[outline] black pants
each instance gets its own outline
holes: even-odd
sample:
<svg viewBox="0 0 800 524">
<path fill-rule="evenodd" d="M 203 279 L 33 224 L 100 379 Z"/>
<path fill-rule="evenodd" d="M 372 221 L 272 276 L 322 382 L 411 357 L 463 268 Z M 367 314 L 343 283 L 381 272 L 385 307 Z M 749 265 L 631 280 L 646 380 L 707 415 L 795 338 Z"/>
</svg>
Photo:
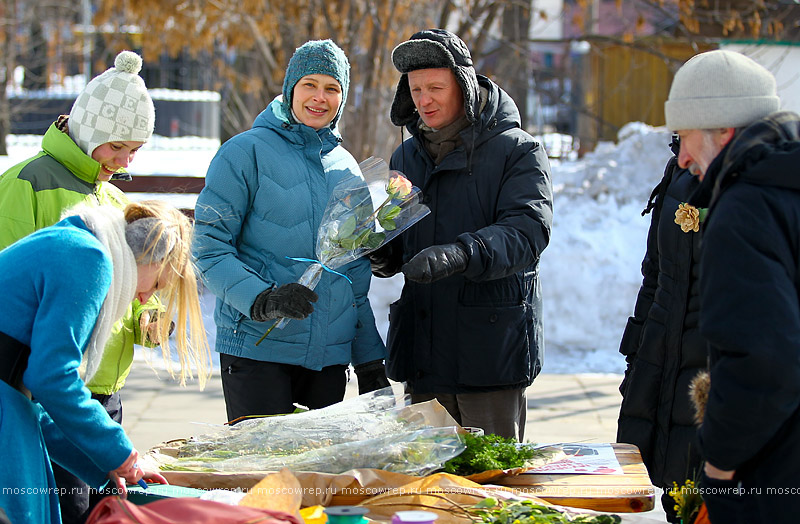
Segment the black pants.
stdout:
<svg viewBox="0 0 800 524">
<path fill-rule="evenodd" d="M 295 403 L 310 409 L 322 408 L 343 400 L 347 381 L 347 365 L 329 366 L 317 371 L 293 365 L 259 361 L 220 353 L 220 369 L 227 414 L 229 422 L 244 416 L 271 415 L 292 413 L 295 409 Z"/>
<path fill-rule="evenodd" d="M 108 495 L 91 488 L 79 478 L 53 462 L 52 463 L 56 484 L 59 489 L 59 500 L 63 524 L 84 524 L 95 505 L 103 498 Z M 119 391 L 109 395 L 92 394 L 92 398 L 101 403 L 111 418 L 118 423 L 122 424 L 122 406 Z"/>
</svg>

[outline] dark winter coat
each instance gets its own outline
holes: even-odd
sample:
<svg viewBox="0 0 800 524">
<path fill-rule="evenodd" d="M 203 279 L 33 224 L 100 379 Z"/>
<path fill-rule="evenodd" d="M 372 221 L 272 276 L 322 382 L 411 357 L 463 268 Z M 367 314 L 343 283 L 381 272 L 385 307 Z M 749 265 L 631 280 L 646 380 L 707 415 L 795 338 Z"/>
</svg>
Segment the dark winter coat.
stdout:
<svg viewBox="0 0 800 524">
<path fill-rule="evenodd" d="M 686 479 L 694 479 L 699 472 L 700 460 L 696 444 L 696 428 L 689 396 L 689 384 L 692 378 L 707 365 L 708 347 L 699 332 L 699 233 L 683 231 L 675 221 L 675 213 L 681 203 L 685 203 L 699 184 L 699 178 L 677 166 L 677 159 L 673 156 L 666 167 L 663 179 L 654 191 L 653 211 L 642 268 L 643 280 L 635 305 L 634 314 L 628 321 L 622 339 L 620 350 L 628 362 L 625 379 L 620 388 L 623 398 L 618 425 L 617 441 L 638 445 L 653 483 L 661 487 L 672 487 L 673 480 L 681 486 Z"/>
<path fill-rule="evenodd" d="M 520 115 L 512 99 L 489 79 L 478 75 L 479 85 L 489 93 L 478 121 L 461 132 L 462 144 L 436 165 L 420 143 L 418 121 L 406 126 L 413 137 L 402 143 L 392 156 L 390 166 L 405 173 L 414 185 L 421 188 L 431 213 L 402 235 L 394 247 L 395 270 L 427 246 L 460 241 L 470 254 L 466 272 L 427 285 L 406 281 L 400 299 L 390 306 L 388 377 L 409 383 L 415 393 L 462 393 L 528 387 L 541 369 L 543 352 L 542 303 L 539 275 L 539 258 L 549 241 L 552 222 L 552 191 L 548 159 L 542 146 L 520 127 Z"/>
<path fill-rule="evenodd" d="M 691 201 L 696 205 L 709 206 L 709 214 L 702 230 L 701 283 L 702 310 L 699 329 L 710 345 L 711 386 L 705 416 L 698 434 L 702 456 L 711 464 L 724 470 L 736 470 L 736 478 L 745 490 L 755 487 L 762 490 L 760 496 L 746 497 L 742 513 L 749 516 L 747 522 L 796 522 L 800 511 L 800 454 L 797 449 L 800 431 L 800 115 L 780 111 L 741 130 L 709 166 L 705 179 Z M 779 490 L 774 497 L 769 495 L 772 488 Z"/>
</svg>

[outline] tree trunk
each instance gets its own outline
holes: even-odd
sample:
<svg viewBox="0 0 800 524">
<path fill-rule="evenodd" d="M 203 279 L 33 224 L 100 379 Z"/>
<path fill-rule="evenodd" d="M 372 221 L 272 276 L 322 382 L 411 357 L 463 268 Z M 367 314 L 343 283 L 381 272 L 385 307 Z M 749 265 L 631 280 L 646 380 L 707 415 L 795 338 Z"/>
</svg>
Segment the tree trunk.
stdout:
<svg viewBox="0 0 800 524">
<path fill-rule="evenodd" d="M 530 54 L 527 42 L 530 28 L 531 0 L 515 2 L 504 9 L 502 21 L 504 40 L 501 45 L 500 67 L 496 70 L 505 78 L 505 83 L 502 87 L 511 97 L 515 101 L 520 113 L 523 129 L 527 128 L 530 113 L 528 101 L 532 71 Z"/>
</svg>

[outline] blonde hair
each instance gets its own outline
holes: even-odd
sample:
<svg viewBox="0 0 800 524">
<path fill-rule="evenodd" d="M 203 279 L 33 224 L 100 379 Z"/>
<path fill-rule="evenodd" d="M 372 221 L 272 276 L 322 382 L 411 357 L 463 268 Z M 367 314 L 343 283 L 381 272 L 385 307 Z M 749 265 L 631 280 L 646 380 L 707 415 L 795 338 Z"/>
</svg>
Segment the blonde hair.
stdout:
<svg viewBox="0 0 800 524">
<path fill-rule="evenodd" d="M 171 319 L 175 319 L 174 337 L 178 359 L 180 363 L 180 384 L 185 385 L 187 378 L 193 378 L 192 365 L 196 367 L 201 390 L 211 374 L 211 354 L 203 321 L 199 298 L 197 273 L 191 255 L 192 221 L 179 210 L 163 201 L 147 200 L 128 204 L 124 210 L 125 221 L 130 225 L 140 219 L 155 218 L 147 221 L 148 231 L 141 250 L 134 249 L 137 264 L 160 264 L 158 273 L 159 279 L 165 270 L 172 273 L 167 285 L 156 292 L 165 308 L 162 318 L 166 320 L 158 323 L 158 338 L 168 372 L 174 377 L 169 340 Z"/>
</svg>

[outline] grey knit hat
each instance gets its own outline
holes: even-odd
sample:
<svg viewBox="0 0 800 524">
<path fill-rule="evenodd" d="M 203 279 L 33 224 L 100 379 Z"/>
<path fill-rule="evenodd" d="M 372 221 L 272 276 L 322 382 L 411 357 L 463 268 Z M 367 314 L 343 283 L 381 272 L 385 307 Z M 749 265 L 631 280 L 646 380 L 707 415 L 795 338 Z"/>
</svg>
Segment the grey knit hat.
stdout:
<svg viewBox="0 0 800 524">
<path fill-rule="evenodd" d="M 342 90 L 342 101 L 336 115 L 330 125 L 331 129 L 335 127 L 342 113 L 348 93 L 349 83 L 350 64 L 343 50 L 336 45 L 331 39 L 309 41 L 296 49 L 288 64 L 283 85 L 283 104 L 287 115 L 291 114 L 292 97 L 294 88 L 297 83 L 302 77 L 313 74 L 322 74 L 330 76 L 338 81 Z"/>
<path fill-rule="evenodd" d="M 127 244 L 131 249 L 137 262 L 160 262 L 171 252 L 175 245 L 177 236 L 170 228 L 164 226 L 160 219 L 153 217 L 144 217 L 127 224 L 125 230 Z"/>
<path fill-rule="evenodd" d="M 721 50 L 715 50 L 696 55 L 683 64 L 674 77 L 665 107 L 666 126 L 672 131 L 696 129 L 733 128 L 745 126 L 780 109 L 780 100 L 777 94 L 775 78 L 769 71 L 748 57 L 739 53 Z"/>
<path fill-rule="evenodd" d="M 114 66 L 91 80 L 77 98 L 71 109 L 68 122 L 69 134 L 73 140 L 87 155 L 91 156 L 95 148 L 107 142 L 124 141 L 147 142 L 153 134 L 155 119 L 154 105 L 143 80 L 138 74 L 142 66 L 142 58 L 132 51 L 123 51 L 117 55 Z"/>
<path fill-rule="evenodd" d="M 472 123 L 476 122 L 479 114 L 480 94 L 477 78 L 470 52 L 466 45 L 457 35 L 443 29 L 430 29 L 415 33 L 409 40 L 398 45 L 392 52 L 392 60 L 395 67 L 402 75 L 398 84 L 390 113 L 391 122 L 397 126 L 404 126 L 416 120 L 418 115 L 411 96 L 407 73 L 421 69 L 448 68 L 452 70 L 463 93 L 466 118 Z"/>
</svg>

